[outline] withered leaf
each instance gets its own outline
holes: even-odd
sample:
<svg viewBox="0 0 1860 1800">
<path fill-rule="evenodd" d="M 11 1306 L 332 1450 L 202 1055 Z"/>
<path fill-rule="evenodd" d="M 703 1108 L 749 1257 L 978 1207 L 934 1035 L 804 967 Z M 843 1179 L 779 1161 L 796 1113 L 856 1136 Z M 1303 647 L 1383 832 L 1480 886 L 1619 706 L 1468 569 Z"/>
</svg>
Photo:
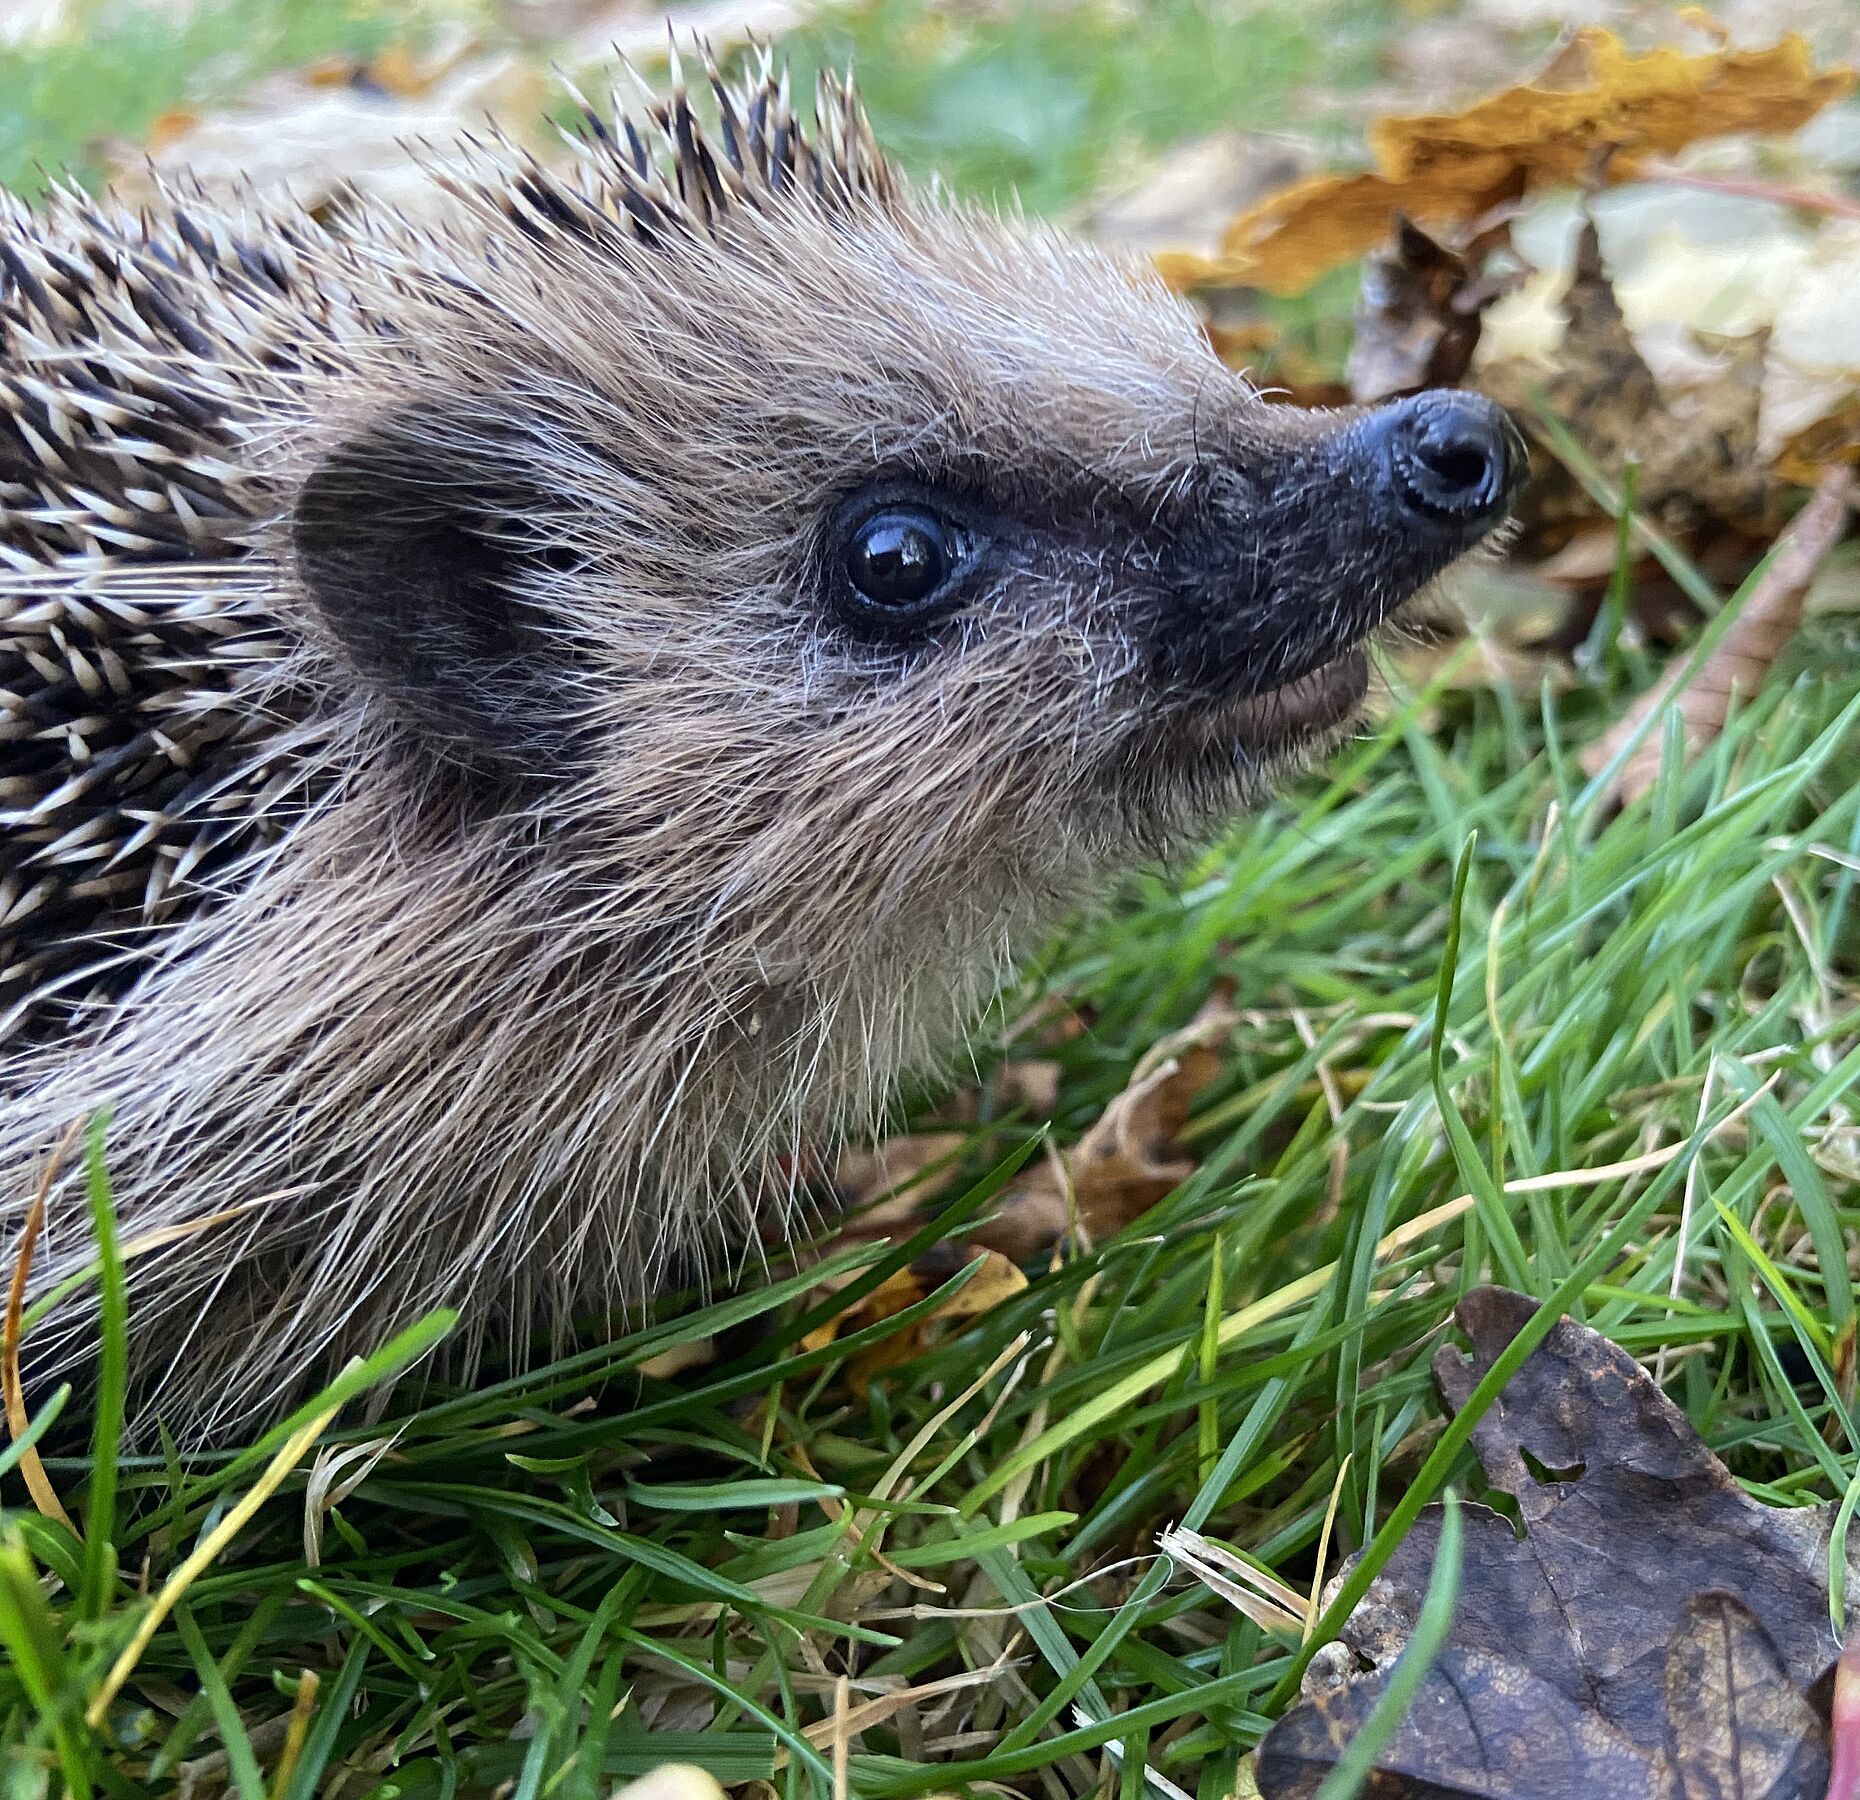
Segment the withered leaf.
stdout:
<svg viewBox="0 0 1860 1800">
<path fill-rule="evenodd" d="M 1474 220 L 1519 188 L 1629 177 L 1634 155 L 1670 153 L 1700 138 L 1732 133 L 1792 131 L 1852 88 L 1854 75 L 1845 69 L 1817 71 L 1805 40 L 1794 34 L 1763 50 L 1723 48 L 1695 57 L 1668 46 L 1635 56 L 1606 30 L 1580 30 L 1536 76 L 1474 104 L 1461 114 L 1385 118 L 1370 128 L 1371 171 L 1305 180 L 1240 215 L 1228 228 L 1220 255 L 1191 268 L 1182 258 L 1169 272 L 1179 281 L 1243 283 L 1286 295 L 1301 292 L 1328 269 L 1363 255 L 1384 237 L 1395 212 L 1437 225 Z"/>
<path fill-rule="evenodd" d="M 1508 227 L 1504 220 L 1456 241 L 1441 241 L 1404 216 L 1397 216 L 1393 238 L 1365 261 L 1347 372 L 1352 401 L 1368 404 L 1427 387 L 1456 385 L 1466 373 L 1479 342 L 1483 311 L 1523 278 L 1521 269 L 1492 277 L 1484 273 L 1485 258 L 1504 240 Z"/>
<path fill-rule="evenodd" d="M 1449 1647 L 1431 1668 L 1396 1737 L 1386 1748 L 1365 1792 L 1381 1800 L 1630 1800 L 1677 1800 L 1677 1790 L 1661 1787 L 1655 1779 L 1655 1759 L 1585 1707 L 1517 1663 L 1491 1652 Z M 1255 1771 L 1262 1800 L 1307 1800 L 1359 1731 L 1381 1693 L 1381 1678 L 1368 1677 L 1301 1704 L 1278 1723 L 1260 1746 Z"/>
<path fill-rule="evenodd" d="M 925 1318 L 856 1354 L 848 1364 L 847 1379 L 854 1392 L 863 1395 L 873 1379 L 888 1369 L 910 1362 L 950 1327 L 966 1323 L 1027 1290 L 1027 1275 L 999 1252 L 979 1251 L 983 1263 L 973 1277 Z M 824 1322 L 802 1339 L 802 1349 L 812 1351 L 834 1341 L 841 1335 L 891 1318 L 926 1298 L 940 1283 L 979 1253 L 952 1245 L 952 1254 L 896 1271 L 854 1305 Z"/>
<path fill-rule="evenodd" d="M 1075 1219 L 1092 1238 L 1108 1235 L 1125 1227 L 1171 1192 L 1194 1171 L 1195 1161 L 1179 1140 L 1194 1101 L 1220 1073 L 1223 1049 L 1237 1021 L 1230 987 L 1221 986 L 1188 1025 L 1158 1041 L 1137 1065 L 1128 1084 L 1074 1146 L 1035 1168 L 1006 1192 L 997 1215 L 973 1233 L 975 1241 L 1024 1262 L 1047 1251 Z"/>
<path fill-rule="evenodd" d="M 1474 1430 L 1473 1447 L 1492 1487 L 1515 1501 L 1523 1534 L 1496 1510 L 1466 1507 L 1460 1592 L 1448 1643 L 1384 1754 L 1369 1792 L 1394 1800 L 1453 1795 L 1469 1800 L 1714 1800 L 1820 1800 L 1829 1776 L 1828 1695 L 1838 1647 L 1829 1624 L 1825 1559 L 1833 1508 L 1768 1508 L 1749 1497 L 1640 1366 L 1596 1331 L 1564 1319 L 1524 1364 Z M 1299 1800 L 1313 1791 L 1373 1706 L 1415 1623 L 1438 1545 L 1441 1510 L 1425 1511 L 1345 1626 L 1341 1641 L 1315 1658 L 1300 1702 L 1268 1734 L 1257 1759 L 1264 1800 Z M 1434 1361 L 1447 1409 L 1456 1412 L 1536 1308 L 1530 1298 L 1486 1287 L 1469 1294 L 1456 1313 L 1471 1353 L 1446 1346 Z"/>
<path fill-rule="evenodd" d="M 1602 469 L 1618 482 L 1631 455 L 1639 464 L 1635 506 L 1670 532 L 1687 537 L 1712 524 L 1732 524 L 1767 535 L 1778 490 L 1759 443 L 1767 334 L 1761 331 L 1699 345 L 1713 371 L 1711 378 L 1672 395 L 1664 393 L 1626 324 L 1601 254 L 1595 224 L 1589 219 L 1579 235 L 1572 277 L 1561 302 L 1568 324 L 1549 378 L 1533 363 L 1492 362 L 1481 371 L 1480 387 L 1526 417 L 1540 387 L 1549 406 Z M 1588 501 L 1566 482 L 1580 515 L 1591 516 Z"/>
<path fill-rule="evenodd" d="M 1666 1655 L 1666 1754 L 1684 1800 L 1717 1800 L 1724 1795 L 1821 1792 L 1829 1771 L 1824 1722 L 1793 1683 L 1773 1643 L 1749 1607 L 1723 1593 L 1706 1593 L 1687 1603 L 1681 1629 Z"/>
</svg>

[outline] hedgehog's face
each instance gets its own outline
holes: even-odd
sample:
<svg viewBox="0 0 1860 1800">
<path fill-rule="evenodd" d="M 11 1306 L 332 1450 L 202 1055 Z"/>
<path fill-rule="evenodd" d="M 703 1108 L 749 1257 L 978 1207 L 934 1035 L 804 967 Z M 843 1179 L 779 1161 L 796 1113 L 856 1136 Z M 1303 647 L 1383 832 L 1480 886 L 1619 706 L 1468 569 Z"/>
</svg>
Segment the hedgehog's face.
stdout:
<svg viewBox="0 0 1860 1800">
<path fill-rule="evenodd" d="M 1149 815 L 1151 836 L 1254 796 L 1277 769 L 1340 734 L 1356 717 L 1370 681 L 1367 642 L 1387 618 L 1501 523 L 1525 465 L 1524 444 L 1501 410 L 1476 395 L 1438 392 L 1376 410 L 1318 415 L 1269 406 L 1213 363 L 1195 370 L 1192 393 L 1172 369 L 1153 413 L 1131 418 L 1114 458 L 1088 459 L 1085 433 L 1063 458 L 1051 443 L 1031 470 L 966 448 L 941 466 L 922 454 L 857 478 L 821 520 L 808 586 L 845 663 L 877 688 L 930 681 L 938 692 L 975 689 L 1025 730 L 1030 773 L 1057 764 L 1110 801 L 1127 825 Z"/>
<path fill-rule="evenodd" d="M 733 818 L 736 882 L 778 882 L 802 860 L 821 869 L 823 902 L 842 899 L 827 846 L 858 853 L 860 891 L 895 894 L 901 865 L 977 870 L 979 845 L 1018 880 L 1175 836 L 1249 797 L 1275 767 L 1347 726 L 1367 686 L 1364 642 L 1388 616 L 1499 524 L 1523 466 L 1522 444 L 1499 410 L 1472 395 L 1432 394 L 1375 411 L 1316 415 L 1266 404 L 1210 355 L 1189 312 L 1153 282 L 1049 234 L 898 201 L 846 215 L 801 204 L 748 212 L 702 238 L 646 249 L 556 244 L 534 282 L 500 286 L 495 357 L 479 336 L 446 390 L 378 420 L 313 473 L 297 509 L 297 561 L 320 611 L 352 657 L 424 732 L 467 761 L 605 792 L 607 815 L 663 826 L 698 804 Z"/>
</svg>

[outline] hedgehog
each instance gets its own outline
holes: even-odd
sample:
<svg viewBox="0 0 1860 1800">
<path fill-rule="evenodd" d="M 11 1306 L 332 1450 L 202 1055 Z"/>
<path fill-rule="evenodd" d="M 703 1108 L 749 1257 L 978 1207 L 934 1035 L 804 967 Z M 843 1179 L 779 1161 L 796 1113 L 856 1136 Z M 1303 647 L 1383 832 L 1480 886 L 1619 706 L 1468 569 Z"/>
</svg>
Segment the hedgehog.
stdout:
<svg viewBox="0 0 1860 1800">
<path fill-rule="evenodd" d="M 94 1243 L 71 1133 L 107 1114 L 107 1165 L 125 1242 L 137 1418 L 203 1443 L 260 1419 L 435 1306 L 458 1310 L 451 1369 L 550 1354 L 695 1275 L 738 1276 L 807 1217 L 806 1151 L 878 1130 L 900 1082 L 944 1069 L 1024 953 L 1124 867 L 1181 852 L 1354 727 L 1377 629 L 1500 526 L 1523 464 L 1520 440 L 1497 407 L 1456 391 L 1327 413 L 1272 403 L 1214 357 L 1194 310 L 1150 271 L 1018 215 L 908 183 L 882 156 L 849 81 L 827 77 L 806 109 L 766 53 L 740 77 L 583 109 L 564 157 L 540 159 L 487 135 L 459 162 L 421 158 L 437 207 L 415 219 L 357 197 L 331 217 L 173 182 L 139 211 L 63 189 L 0 227 L 0 1208 L 12 1242 L 44 1192 L 29 1291 L 62 1295 L 25 1343 L 34 1388 L 95 1359 Z"/>
</svg>

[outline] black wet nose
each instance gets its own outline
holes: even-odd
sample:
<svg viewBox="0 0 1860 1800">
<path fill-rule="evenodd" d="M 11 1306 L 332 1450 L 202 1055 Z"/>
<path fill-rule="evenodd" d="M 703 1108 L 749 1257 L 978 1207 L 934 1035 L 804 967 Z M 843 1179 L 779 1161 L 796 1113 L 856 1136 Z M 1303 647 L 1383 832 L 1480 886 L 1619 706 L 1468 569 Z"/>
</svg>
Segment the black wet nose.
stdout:
<svg viewBox="0 0 1860 1800">
<path fill-rule="evenodd" d="M 1500 522 L 1527 471 L 1527 454 L 1522 438 L 1504 410 L 1480 395 L 1444 390 L 1425 393 L 1392 405 L 1383 415 L 1383 440 L 1389 476 L 1403 505 L 1419 518 L 1457 532 L 1481 532 Z"/>
</svg>

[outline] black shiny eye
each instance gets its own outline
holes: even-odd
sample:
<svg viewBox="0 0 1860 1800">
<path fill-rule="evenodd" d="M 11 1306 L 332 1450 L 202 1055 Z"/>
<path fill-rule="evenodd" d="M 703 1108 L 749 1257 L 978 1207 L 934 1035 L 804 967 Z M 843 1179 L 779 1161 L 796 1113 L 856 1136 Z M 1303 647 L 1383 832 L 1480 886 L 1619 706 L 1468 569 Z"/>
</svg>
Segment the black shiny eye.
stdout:
<svg viewBox="0 0 1860 1800">
<path fill-rule="evenodd" d="M 872 514 L 857 525 L 846 544 L 843 566 L 853 590 L 869 604 L 891 610 L 915 609 L 934 596 L 950 576 L 959 552 L 951 529 L 932 513 L 917 508 L 894 507 Z"/>
</svg>

